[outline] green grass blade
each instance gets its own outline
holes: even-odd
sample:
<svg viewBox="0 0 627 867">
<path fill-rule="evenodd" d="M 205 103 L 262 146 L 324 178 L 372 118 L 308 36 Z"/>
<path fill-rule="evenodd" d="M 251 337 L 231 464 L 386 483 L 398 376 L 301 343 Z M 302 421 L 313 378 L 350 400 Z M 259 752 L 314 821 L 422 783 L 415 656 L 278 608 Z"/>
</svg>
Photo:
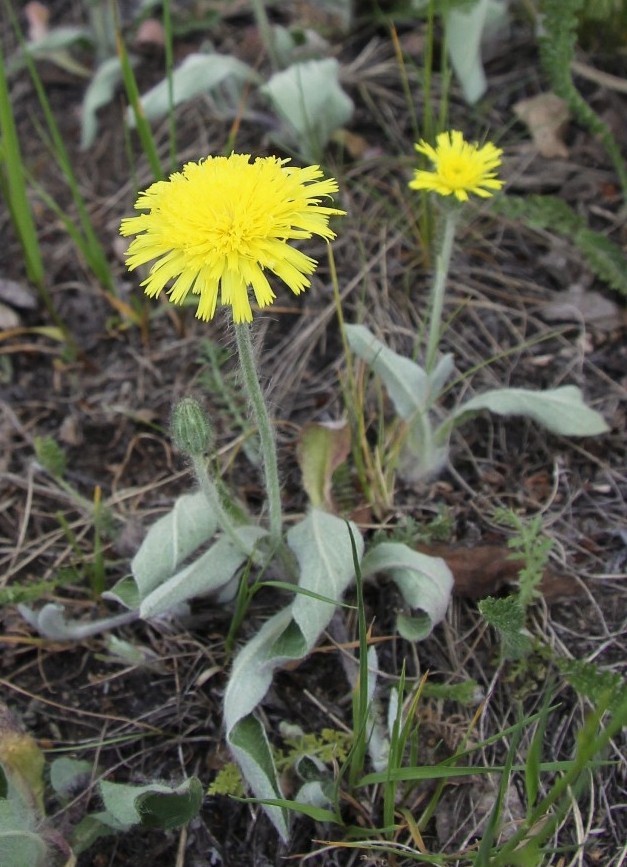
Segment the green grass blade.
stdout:
<svg viewBox="0 0 627 867">
<path fill-rule="evenodd" d="M 388 780 L 417 782 L 425 780 L 448 779 L 458 776 L 469 776 L 482 774 L 501 773 L 508 769 L 505 765 L 477 766 L 459 766 L 442 763 L 434 766 L 420 766 L 404 767 L 389 771 L 369 773 L 358 781 L 357 786 L 361 787 L 388 782 Z M 572 772 L 576 764 L 574 759 L 541 763 L 539 770 L 552 773 L 557 771 Z M 516 765 L 511 768 L 512 772 L 524 773 L 524 765 Z M 596 761 L 593 766 L 597 767 L 605 763 Z"/>
<path fill-rule="evenodd" d="M 164 0 L 163 5 L 163 27 L 164 27 L 166 76 L 168 92 L 168 121 L 169 143 L 169 154 L 170 172 L 175 171 L 176 167 L 177 154 L 176 137 L 176 125 L 174 111 L 173 68 L 174 64 L 173 49 L 173 35 L 171 9 L 171 0 Z"/>
<path fill-rule="evenodd" d="M 367 748 L 368 732 L 368 658 L 367 627 L 363 589 L 363 582 L 359 559 L 353 534 L 349 522 L 346 523 L 350 536 L 355 572 L 355 580 L 358 616 L 359 658 L 359 669 L 358 680 L 353 697 L 353 722 L 354 740 L 350 758 L 349 779 L 351 786 L 355 784 L 356 780 L 362 772 Z"/>
<path fill-rule="evenodd" d="M 553 832 L 558 823 L 562 821 L 568 810 L 572 798 L 576 796 L 588 775 L 599 763 L 594 759 L 605 750 L 611 739 L 617 735 L 627 722 L 627 697 L 616 707 L 612 717 L 604 729 L 597 733 L 604 715 L 612 704 L 612 694 L 609 690 L 585 721 L 578 735 L 576 752 L 573 760 L 566 763 L 556 762 L 548 764 L 566 764 L 563 775 L 559 777 L 548 792 L 530 812 L 522 826 L 492 858 L 491 867 L 508 867 L 512 864 L 523 863 L 525 849 L 537 850 Z M 543 763 L 539 769 L 545 769 Z"/>
<path fill-rule="evenodd" d="M 44 267 L 35 226 L 28 200 L 24 177 L 20 147 L 11 106 L 10 96 L 5 71 L 5 62 L 0 45 L 0 162 L 5 170 L 4 179 L 4 192 L 25 258 L 28 278 L 36 285 L 40 292 L 44 291 Z"/>
<path fill-rule="evenodd" d="M 491 861 L 491 850 L 496 840 L 500 824 L 501 815 L 508 788 L 511 784 L 511 777 L 514 760 L 522 732 L 519 728 L 514 734 L 511 740 L 506 758 L 505 766 L 501 777 L 498 792 L 492 809 L 488 817 L 481 841 L 473 867 L 490 867 Z"/>
<path fill-rule="evenodd" d="M 403 734 L 407 729 L 407 724 L 403 726 L 402 716 L 403 712 L 403 699 L 405 692 L 405 663 L 404 660 L 396 693 L 398 697 L 397 710 L 390 735 L 390 743 L 388 763 L 388 771 L 400 767 L 402 763 L 405 741 Z M 383 821 L 386 828 L 394 825 L 394 814 L 396 803 L 396 784 L 391 780 L 383 786 Z M 410 719 L 410 714 L 408 714 L 408 724 Z"/>
<path fill-rule="evenodd" d="M 144 115 L 141 103 L 139 91 L 130 58 L 121 34 L 119 23 L 116 19 L 116 44 L 121 66 L 124 85 L 135 119 L 138 134 L 143 150 L 155 179 L 160 180 L 165 177 L 150 126 Z"/>
<path fill-rule="evenodd" d="M 549 712 L 548 703 L 553 693 L 553 689 L 548 689 L 546 694 L 544 711 L 539 720 L 527 752 L 525 764 L 525 785 L 528 815 L 536 804 L 540 789 L 540 771 L 542 752 Z"/>
<path fill-rule="evenodd" d="M 70 190 L 78 215 L 78 219 L 84 238 L 83 249 L 86 253 L 87 263 L 96 277 L 107 291 L 114 292 L 114 285 L 108 261 L 103 249 L 95 232 L 75 175 L 72 166 L 72 162 L 64 143 L 63 137 L 53 113 L 42 82 L 33 59 L 28 51 L 23 51 L 24 61 L 27 68 L 43 113 L 49 136 L 49 146 L 53 156 Z M 24 49 L 24 38 L 9 3 L 8 8 L 9 16 L 20 43 Z"/>
<path fill-rule="evenodd" d="M 323 808 L 308 804 L 280 798 L 273 799 L 239 798 L 232 796 L 234 800 L 244 803 L 251 803 L 279 807 L 313 819 L 319 822 L 338 824 L 342 824 L 341 816 L 339 814 Z"/>
</svg>

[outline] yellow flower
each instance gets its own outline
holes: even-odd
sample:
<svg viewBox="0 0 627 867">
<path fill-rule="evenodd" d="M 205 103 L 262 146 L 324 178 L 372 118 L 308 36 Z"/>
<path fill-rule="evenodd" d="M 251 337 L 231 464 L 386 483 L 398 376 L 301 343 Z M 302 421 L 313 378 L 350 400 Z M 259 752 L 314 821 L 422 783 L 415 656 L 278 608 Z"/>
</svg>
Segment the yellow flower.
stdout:
<svg viewBox="0 0 627 867">
<path fill-rule="evenodd" d="M 418 152 L 427 156 L 435 166 L 433 171 L 416 170 L 413 180 L 408 184 L 412 189 L 433 191 L 443 196 L 453 195 L 460 201 L 467 201 L 469 192 L 485 198 L 493 196 L 493 191 L 501 189 L 504 183 L 497 178 L 495 171 L 501 164 L 502 151 L 490 143 L 481 146 L 464 141 L 463 135 L 460 131 L 443 132 L 437 136 L 435 149 L 423 140 L 414 146 Z"/>
<path fill-rule="evenodd" d="M 211 157 L 199 162 L 190 162 L 167 180 L 154 183 L 138 197 L 135 208 L 148 213 L 122 220 L 120 231 L 123 236 L 137 235 L 129 245 L 126 261 L 130 271 L 154 259 L 149 275 L 142 285 L 149 296 L 158 296 L 167 284 L 174 280 L 168 291 L 172 303 L 181 303 L 190 291 L 199 296 L 196 317 L 207 321 L 214 316 L 219 294 L 222 305 L 231 305 L 235 323 L 252 321 L 253 316 L 247 291 L 252 288 L 258 306 L 264 308 L 276 298 L 264 271 L 270 271 L 279 278 L 297 295 L 308 287 L 317 262 L 289 244 L 289 240 L 306 239 L 316 235 L 330 240 L 336 236 L 328 225 L 330 216 L 346 212 L 321 205 L 321 200 L 339 190 L 335 179 L 324 179 L 319 166 L 299 168 L 286 165 L 290 160 L 273 157 L 256 158 L 252 163 L 249 155 L 233 154 L 228 157 Z"/>
</svg>

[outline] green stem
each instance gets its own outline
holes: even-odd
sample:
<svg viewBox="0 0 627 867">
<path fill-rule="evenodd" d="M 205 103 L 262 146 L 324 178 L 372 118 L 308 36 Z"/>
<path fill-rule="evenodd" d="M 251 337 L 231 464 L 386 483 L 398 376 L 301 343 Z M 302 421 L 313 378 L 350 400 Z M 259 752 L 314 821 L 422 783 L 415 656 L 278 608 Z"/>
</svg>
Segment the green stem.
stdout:
<svg viewBox="0 0 627 867">
<path fill-rule="evenodd" d="M 435 365 L 441 334 L 441 323 L 445 292 L 457 222 L 458 210 L 450 208 L 446 210 L 442 241 L 440 249 L 436 259 L 434 278 L 431 293 L 430 311 L 428 329 L 428 339 L 425 363 L 425 368 L 428 373 L 432 371 Z"/>
<path fill-rule="evenodd" d="M 280 67 L 279 60 L 277 53 L 273 30 L 268 17 L 264 0 L 252 0 L 252 6 L 257 26 L 269 58 L 273 71 L 278 71 Z"/>
<path fill-rule="evenodd" d="M 165 57 L 167 88 L 168 108 L 168 120 L 169 142 L 170 172 L 174 172 L 176 167 L 177 154 L 176 137 L 176 124 L 175 115 L 173 71 L 174 66 L 173 47 L 172 19 L 171 12 L 171 0 L 164 0 L 162 6 L 163 24 L 165 36 Z"/>
<path fill-rule="evenodd" d="M 282 536 L 282 512 L 275 437 L 258 377 L 251 337 L 250 326 L 246 323 L 236 323 L 234 326 L 242 376 L 258 430 L 265 475 L 266 490 L 269 512 L 270 533 L 275 543 L 280 544 Z"/>
<path fill-rule="evenodd" d="M 217 518 L 218 525 L 236 548 L 242 551 L 248 556 L 252 556 L 252 549 L 244 543 L 238 532 L 237 525 L 224 507 L 217 489 L 208 472 L 205 458 L 200 454 L 193 454 L 191 459 L 194 472 L 201 489 Z"/>
</svg>

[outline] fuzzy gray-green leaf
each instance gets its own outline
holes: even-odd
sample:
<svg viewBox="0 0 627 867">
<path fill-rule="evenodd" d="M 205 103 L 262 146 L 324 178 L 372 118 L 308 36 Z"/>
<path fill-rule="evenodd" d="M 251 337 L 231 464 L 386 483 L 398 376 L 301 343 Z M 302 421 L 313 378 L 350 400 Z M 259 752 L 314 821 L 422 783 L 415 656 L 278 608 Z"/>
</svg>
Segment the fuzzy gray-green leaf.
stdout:
<svg viewBox="0 0 627 867">
<path fill-rule="evenodd" d="M 418 364 L 390 349 L 373 335 L 368 328 L 362 325 L 349 324 L 345 326 L 346 336 L 352 351 L 370 366 L 383 382 L 399 416 L 406 421 L 411 420 L 416 413 L 423 412 L 427 409 L 430 395 L 430 384 L 428 375 Z"/>
<path fill-rule="evenodd" d="M 362 571 L 365 578 L 377 573 L 387 573 L 397 585 L 406 603 L 413 609 L 419 609 L 424 613 L 420 619 L 400 621 L 399 630 L 407 627 L 407 638 L 425 638 L 435 625 L 444 618 L 451 596 L 453 585 L 452 573 L 444 560 L 415 551 L 404 544 L 393 542 L 383 542 L 368 551 L 362 562 Z"/>
<path fill-rule="evenodd" d="M 82 780 L 89 782 L 93 769 L 92 762 L 74 759 L 67 756 L 62 756 L 53 760 L 50 765 L 50 783 L 55 792 L 64 800 L 69 800 L 73 791 L 76 795 L 76 790 L 81 784 Z"/>
<path fill-rule="evenodd" d="M 258 75 L 248 66 L 231 55 L 193 53 L 187 56 L 183 62 L 172 72 L 172 99 L 174 107 L 200 95 L 210 93 L 221 102 L 230 103 L 235 107 L 245 82 L 258 81 Z M 164 79 L 141 97 L 141 105 L 146 118 L 152 122 L 167 115 L 171 108 L 168 81 Z M 134 126 L 134 115 L 129 111 L 128 119 L 129 125 Z"/>
<path fill-rule="evenodd" d="M 258 798 L 266 799 L 280 797 L 280 787 L 265 735 L 254 713 L 270 686 L 276 669 L 286 661 L 302 658 L 312 651 L 319 636 L 329 623 L 335 611 L 334 601 L 339 601 L 345 589 L 354 577 L 354 564 L 348 522 L 314 508 L 306 518 L 289 531 L 287 537 L 288 545 L 296 555 L 300 569 L 299 587 L 324 597 L 328 602 L 297 593 L 292 603 L 269 619 L 258 632 L 241 650 L 235 660 L 224 698 L 224 714 L 227 740 L 248 784 Z M 282 838 L 286 839 L 288 830 L 285 812 L 282 808 L 267 806 L 265 810 Z M 350 525 L 359 558 L 363 552 L 363 540 L 356 526 Z M 251 730 L 257 734 L 251 738 Z"/>
<path fill-rule="evenodd" d="M 501 416 L 522 415 L 531 418 L 555 434 L 571 436 L 592 436 L 602 434 L 609 430 L 603 417 L 584 403 L 581 390 L 577 386 L 570 385 L 544 391 L 535 391 L 519 388 L 496 389 L 480 394 L 458 407 L 452 417 L 457 425 L 468 413 L 487 410 Z"/>
<path fill-rule="evenodd" d="M 319 509 L 312 509 L 307 517 L 288 532 L 287 537 L 288 545 L 296 555 L 300 569 L 299 587 L 339 602 L 347 587 L 354 580 L 354 565 L 349 531 L 347 522 Z M 316 600 L 301 594 L 297 594 L 292 605 L 292 615 L 305 637 L 309 650 L 313 649 L 314 643 L 333 615 L 335 609 L 332 604 Z M 363 555 L 363 540 L 357 527 L 351 523 L 351 529 L 357 550 L 358 559 Z"/>
<path fill-rule="evenodd" d="M 191 494 L 185 494 L 177 500 L 172 510 L 154 523 L 149 530 L 139 550 L 131 563 L 131 569 L 139 590 L 140 598 L 145 599 L 151 591 L 175 573 L 182 562 L 195 550 L 215 533 L 217 526 L 216 519 L 202 491 Z"/>
<path fill-rule="evenodd" d="M 194 817 L 200 808 L 202 800 L 202 786 L 195 777 L 185 780 L 178 788 L 155 783 L 139 786 L 123 783 L 113 783 L 105 780 L 100 783 L 100 792 L 106 811 L 119 826 L 128 828 L 138 824 L 144 824 L 150 827 L 173 828 L 184 824 Z"/>
<path fill-rule="evenodd" d="M 81 109 L 81 149 L 85 150 L 91 147 L 96 138 L 98 129 L 97 114 L 98 110 L 111 102 L 117 87 L 121 81 L 122 75 L 119 57 L 118 56 L 106 59 L 96 70 L 85 92 Z"/>
<path fill-rule="evenodd" d="M 154 589 L 140 604 L 140 616 L 145 619 L 152 617 L 172 609 L 177 605 L 191 598 L 215 592 L 228 583 L 240 567 L 247 559 L 247 554 L 240 548 L 236 548 L 228 537 L 222 537 L 205 552 L 190 564 Z M 259 539 L 268 534 L 262 528 L 254 526 L 238 527 L 238 533 L 245 545 L 252 547 Z"/>
<path fill-rule="evenodd" d="M 287 135 L 294 143 L 302 157 L 310 162 L 319 162 L 325 147 L 334 131 L 345 125 L 351 119 L 354 109 L 353 102 L 340 86 L 339 79 L 339 64 L 333 57 L 293 64 L 283 71 L 274 74 L 260 90 L 270 101 L 273 107 L 285 124 Z"/>
</svg>

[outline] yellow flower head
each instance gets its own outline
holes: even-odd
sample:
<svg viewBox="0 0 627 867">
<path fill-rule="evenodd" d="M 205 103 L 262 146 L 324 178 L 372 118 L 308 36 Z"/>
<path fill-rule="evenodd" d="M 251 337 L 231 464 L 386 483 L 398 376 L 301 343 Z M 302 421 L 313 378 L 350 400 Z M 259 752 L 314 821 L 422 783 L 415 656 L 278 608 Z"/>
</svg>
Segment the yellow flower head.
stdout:
<svg viewBox="0 0 627 867">
<path fill-rule="evenodd" d="M 172 303 L 181 303 L 190 291 L 199 296 L 196 317 L 207 321 L 214 316 L 219 294 L 222 305 L 231 305 L 235 323 L 251 321 L 253 317 L 248 292 L 252 288 L 259 308 L 271 304 L 275 297 L 264 271 L 270 271 L 278 277 L 297 295 L 308 287 L 318 262 L 288 244 L 290 240 L 311 238 L 314 234 L 329 240 L 336 236 L 328 225 L 329 217 L 346 212 L 321 205 L 321 200 L 339 190 L 335 179 L 324 179 L 319 166 L 299 168 L 286 165 L 290 160 L 267 157 L 251 160 L 250 155 L 233 154 L 228 157 L 211 157 L 199 162 L 190 162 L 167 180 L 154 183 L 138 197 L 135 208 L 148 213 L 122 220 L 120 231 L 123 236 L 137 235 L 129 245 L 126 261 L 130 271 L 154 259 L 149 275 L 142 285 L 149 296 L 157 296 L 170 281 L 169 296 Z"/>
<path fill-rule="evenodd" d="M 494 170 L 501 164 L 502 151 L 490 143 L 481 146 L 464 141 L 463 135 L 460 131 L 443 132 L 437 136 L 435 149 L 423 140 L 414 146 L 418 152 L 427 156 L 435 166 L 433 171 L 417 170 L 409 185 L 412 189 L 433 191 L 443 196 L 453 195 L 461 202 L 467 201 L 470 192 L 485 198 L 492 196 L 494 191 L 500 189 L 504 182 L 497 178 Z"/>
</svg>

